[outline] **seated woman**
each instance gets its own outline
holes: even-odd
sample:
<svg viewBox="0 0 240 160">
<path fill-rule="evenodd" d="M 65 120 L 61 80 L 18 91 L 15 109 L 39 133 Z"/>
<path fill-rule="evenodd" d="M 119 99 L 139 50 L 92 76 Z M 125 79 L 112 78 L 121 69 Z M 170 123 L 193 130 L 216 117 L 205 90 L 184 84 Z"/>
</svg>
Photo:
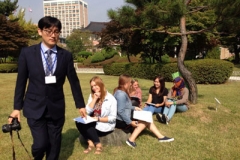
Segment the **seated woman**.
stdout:
<svg viewBox="0 0 240 160">
<path fill-rule="evenodd" d="M 185 87 L 184 79 L 180 77 L 178 77 L 174 79 L 174 85 L 168 94 L 167 101 L 165 104 L 166 105 L 164 108 L 163 115 L 159 114 L 156 115 L 158 120 L 161 122 L 168 124 L 169 122 L 172 118 L 175 112 L 175 111 L 180 112 L 184 112 L 188 110 L 188 102 L 189 92 L 188 88 Z"/>
<path fill-rule="evenodd" d="M 138 80 L 136 79 L 132 79 L 131 82 L 131 86 L 129 91 L 130 95 L 130 96 L 132 103 L 133 106 L 137 106 L 141 107 L 142 99 L 142 91 L 139 86 Z"/>
<path fill-rule="evenodd" d="M 164 78 L 160 76 L 156 76 L 153 81 L 154 85 L 149 89 L 149 94 L 148 98 L 147 103 L 143 109 L 143 110 L 152 112 L 152 114 L 155 113 L 162 113 L 164 108 L 166 99 L 167 99 L 168 91 L 165 87 L 165 82 Z M 152 103 L 153 105 L 149 104 Z"/>
<path fill-rule="evenodd" d="M 133 121 L 131 118 L 131 110 L 141 110 L 141 108 L 132 106 L 130 98 L 128 91 L 131 84 L 131 77 L 127 75 L 121 75 L 119 78 L 118 86 L 114 91 L 114 97 L 116 98 L 117 102 L 117 113 L 116 128 L 126 129 L 127 128 L 133 128 L 132 134 L 126 142 L 129 146 L 134 148 L 137 146 L 136 145 L 135 141 L 138 135 L 146 128 L 147 128 L 155 134 L 158 139 L 159 142 L 170 142 L 174 140 L 174 138 L 169 138 L 165 136 L 162 135 L 158 130 L 154 123 L 152 123 L 141 121 Z"/>
<path fill-rule="evenodd" d="M 94 76 L 90 81 L 91 91 L 86 108 L 87 114 L 91 116 L 97 120 L 97 122 L 87 123 L 89 124 L 76 123 L 76 125 L 83 138 L 87 140 L 88 144 L 88 148 L 83 152 L 85 153 L 89 153 L 95 146 L 96 148 L 95 154 L 100 154 L 102 150 L 102 145 L 100 141 L 99 137 L 105 136 L 110 133 L 114 130 L 116 124 L 117 104 L 116 100 L 113 96 L 113 95 L 108 92 L 107 91 L 101 78 L 97 76 Z"/>
</svg>

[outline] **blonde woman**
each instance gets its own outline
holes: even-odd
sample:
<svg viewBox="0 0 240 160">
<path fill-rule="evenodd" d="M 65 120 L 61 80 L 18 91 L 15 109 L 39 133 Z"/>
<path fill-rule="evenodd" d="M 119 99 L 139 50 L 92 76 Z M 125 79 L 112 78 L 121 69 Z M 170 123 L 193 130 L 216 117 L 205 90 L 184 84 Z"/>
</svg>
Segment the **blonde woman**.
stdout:
<svg viewBox="0 0 240 160">
<path fill-rule="evenodd" d="M 137 79 L 132 79 L 131 81 L 131 85 L 130 90 L 129 90 L 132 103 L 134 106 L 138 106 L 141 107 L 142 99 L 142 91 L 140 87 L 139 88 L 139 83 Z"/>
<path fill-rule="evenodd" d="M 84 153 L 88 153 L 93 150 L 92 149 L 96 147 L 95 154 L 100 154 L 102 151 L 102 145 L 100 141 L 99 137 L 105 136 L 113 131 L 115 127 L 116 121 L 117 108 L 117 104 L 116 100 L 113 96 L 113 95 L 108 92 L 107 91 L 103 82 L 101 78 L 97 76 L 94 76 L 90 81 L 91 93 L 88 99 L 88 102 L 86 106 L 86 110 L 88 115 L 93 116 L 97 121 L 98 122 L 87 123 L 89 124 L 76 123 L 76 125 L 78 129 L 82 136 L 86 139 L 88 143 L 88 147 L 84 152 Z"/>
</svg>

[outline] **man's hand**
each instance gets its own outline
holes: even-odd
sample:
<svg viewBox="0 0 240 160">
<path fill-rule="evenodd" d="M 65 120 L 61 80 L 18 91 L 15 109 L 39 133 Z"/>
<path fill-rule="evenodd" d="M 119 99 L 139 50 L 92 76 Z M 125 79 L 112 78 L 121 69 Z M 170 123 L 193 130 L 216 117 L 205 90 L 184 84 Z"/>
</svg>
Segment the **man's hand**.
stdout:
<svg viewBox="0 0 240 160">
<path fill-rule="evenodd" d="M 79 111 L 81 117 L 86 117 L 87 116 L 86 109 L 84 108 L 80 108 Z"/>
<path fill-rule="evenodd" d="M 11 117 L 18 118 L 19 123 L 20 121 L 20 110 L 13 110 L 13 111 L 10 115 Z M 12 120 L 12 118 L 8 118 L 8 123 L 11 124 Z"/>
</svg>

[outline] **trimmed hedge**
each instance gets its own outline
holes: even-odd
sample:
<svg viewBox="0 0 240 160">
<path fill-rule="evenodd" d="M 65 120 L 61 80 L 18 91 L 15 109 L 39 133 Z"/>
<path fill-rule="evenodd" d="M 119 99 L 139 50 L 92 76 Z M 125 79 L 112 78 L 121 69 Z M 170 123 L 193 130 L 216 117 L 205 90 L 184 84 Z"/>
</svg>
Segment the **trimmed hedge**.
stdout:
<svg viewBox="0 0 240 160">
<path fill-rule="evenodd" d="M 4 64 L 0 64 L 0 73 L 13 73 L 17 72 L 18 66 L 16 63 L 2 63 Z"/>
<path fill-rule="evenodd" d="M 92 52 L 84 51 L 82 51 L 78 53 L 79 58 L 80 57 L 87 58 L 92 55 Z"/>
<path fill-rule="evenodd" d="M 191 73 L 197 84 L 220 84 L 226 82 L 226 80 L 228 80 L 231 75 L 233 71 L 233 67 L 234 67 L 232 63 L 223 60 L 211 59 L 198 59 L 200 60 L 185 61 L 184 63 L 186 67 Z M 124 73 L 127 74 L 131 75 L 133 77 L 148 79 L 152 79 L 157 75 L 161 75 L 165 77 L 166 81 L 170 82 L 171 80 L 172 82 L 172 73 L 173 73 L 178 71 L 177 64 L 178 63 L 169 63 L 164 65 L 158 64 L 153 64 L 133 63 L 111 63 L 113 64 L 108 64 L 103 66 L 104 73 L 107 75 L 113 75 L 118 76 Z"/>
<path fill-rule="evenodd" d="M 98 52 L 94 54 L 91 58 L 91 63 L 94 63 L 104 61 L 105 59 L 104 55 L 100 52 Z"/>
<path fill-rule="evenodd" d="M 101 51 L 103 55 L 105 58 L 105 60 L 112 58 L 114 55 L 118 55 L 118 52 L 116 50 L 112 50 L 106 51 L 107 50 L 103 50 Z"/>
<path fill-rule="evenodd" d="M 153 65 L 152 64 L 134 63 L 113 63 L 111 64 L 107 64 L 103 66 L 104 73 L 107 75 L 111 75 L 118 76 L 124 73 L 124 74 L 128 74 L 132 76 L 133 77 L 143 78 L 148 79 L 153 79 L 153 76 L 154 78 L 156 74 L 154 73 L 159 73 L 161 68 L 162 68 L 162 65 L 157 64 Z"/>
</svg>

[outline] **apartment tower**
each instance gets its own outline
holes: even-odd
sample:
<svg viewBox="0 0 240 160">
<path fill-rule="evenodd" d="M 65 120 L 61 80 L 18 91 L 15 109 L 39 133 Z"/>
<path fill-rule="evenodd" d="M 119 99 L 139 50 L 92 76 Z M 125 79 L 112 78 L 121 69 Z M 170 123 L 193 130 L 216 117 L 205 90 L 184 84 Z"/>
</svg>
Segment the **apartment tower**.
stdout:
<svg viewBox="0 0 240 160">
<path fill-rule="evenodd" d="M 62 32 L 60 36 L 60 38 L 62 38 L 64 39 L 72 33 L 73 29 L 80 29 L 86 27 L 88 24 L 88 4 L 82 0 L 44 0 L 43 3 L 44 12 L 44 16 L 50 16 L 58 18 L 61 21 L 62 25 Z"/>
</svg>

